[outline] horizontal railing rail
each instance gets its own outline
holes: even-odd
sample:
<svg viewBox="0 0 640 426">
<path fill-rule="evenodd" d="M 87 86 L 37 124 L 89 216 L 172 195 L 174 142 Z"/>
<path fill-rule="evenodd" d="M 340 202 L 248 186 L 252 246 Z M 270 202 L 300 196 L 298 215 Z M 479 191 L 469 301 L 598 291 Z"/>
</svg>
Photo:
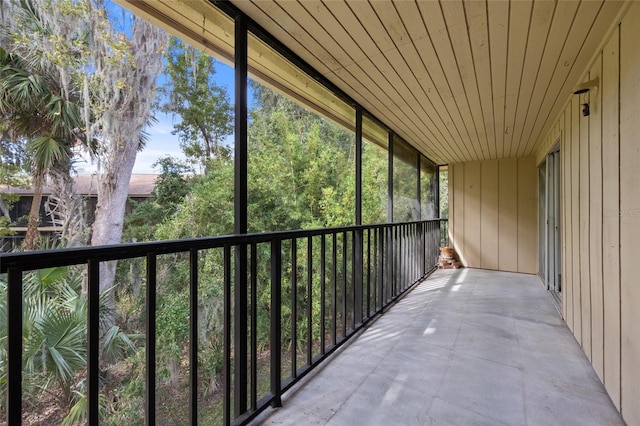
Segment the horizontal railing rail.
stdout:
<svg viewBox="0 0 640 426">
<path fill-rule="evenodd" d="M 196 425 L 199 419 L 198 320 L 199 305 L 208 303 L 201 294 L 201 277 L 212 278 L 218 269 L 221 282 L 223 306 L 222 392 L 224 424 L 245 424 L 269 406 L 280 406 L 282 394 L 401 295 L 435 268 L 441 241 L 441 219 L 427 221 L 264 233 L 43 251 L 0 254 L 0 273 L 6 274 L 7 292 L 7 393 L 6 418 L 9 426 L 22 424 L 23 279 L 26 272 L 48 268 L 77 265 L 86 265 L 87 327 L 87 376 L 88 424 L 97 425 L 99 420 L 100 270 L 102 262 L 139 258 L 146 260 L 145 284 L 146 358 L 145 397 L 145 424 L 156 424 L 156 341 L 157 337 L 156 322 L 159 256 L 181 254 L 189 265 L 189 421 Z M 259 342 L 259 318 L 268 318 L 268 337 Z M 202 259 L 203 253 L 216 253 L 214 266 Z"/>
</svg>

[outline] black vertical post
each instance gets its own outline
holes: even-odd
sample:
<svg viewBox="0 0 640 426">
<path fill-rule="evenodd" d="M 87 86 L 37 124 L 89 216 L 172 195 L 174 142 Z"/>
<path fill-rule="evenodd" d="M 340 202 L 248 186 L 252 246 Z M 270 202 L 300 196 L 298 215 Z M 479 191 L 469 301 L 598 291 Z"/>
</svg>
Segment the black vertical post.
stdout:
<svg viewBox="0 0 640 426">
<path fill-rule="evenodd" d="M 354 331 L 359 323 L 359 319 L 356 314 L 358 310 L 357 305 L 357 298 L 358 288 L 357 281 L 358 271 L 357 273 L 358 266 L 356 262 L 357 254 L 356 248 L 358 237 L 357 239 L 358 230 L 354 230 L 351 234 L 351 292 L 351 310 L 353 317 L 353 329 Z"/>
<path fill-rule="evenodd" d="M 190 259 L 189 257 L 190 271 L 189 306 L 190 312 L 189 333 L 190 337 L 189 352 L 189 386 L 190 426 L 196 426 L 198 423 L 198 314 L 198 250 L 193 247 L 190 251 Z"/>
<path fill-rule="evenodd" d="M 320 263 L 321 267 L 320 274 L 321 299 L 320 304 L 320 327 L 321 349 L 321 354 L 325 354 L 326 350 L 326 341 L 325 336 L 326 332 L 325 328 L 326 306 L 326 235 L 324 232 L 321 236 L 321 259 Z"/>
<path fill-rule="evenodd" d="M 394 251 L 393 240 L 394 226 L 392 225 L 387 227 L 386 244 L 386 259 L 387 263 L 386 276 L 386 285 L 387 291 L 385 300 L 383 300 L 383 304 L 392 297 L 394 265 Z M 393 224 L 394 218 L 393 213 L 394 178 L 393 180 L 394 169 L 393 165 L 394 155 L 394 136 L 393 132 L 389 132 L 388 170 L 388 210 L 387 214 L 389 223 Z"/>
<path fill-rule="evenodd" d="M 353 261 L 354 279 L 354 297 L 355 301 L 354 318 L 354 328 L 357 328 L 358 324 L 362 323 L 363 287 L 363 230 L 359 229 L 354 232 L 354 257 Z M 356 197 L 356 225 L 362 225 L 362 141 L 362 108 L 359 104 L 356 108 L 356 148 L 355 156 L 356 166 L 355 191 Z"/>
<path fill-rule="evenodd" d="M 234 271 L 235 275 L 234 298 L 234 402 L 235 416 L 237 417 L 244 413 L 247 409 L 247 386 L 248 334 L 248 308 L 247 247 L 246 243 L 235 246 L 235 266 Z"/>
<path fill-rule="evenodd" d="M 365 317 L 371 317 L 371 310 L 370 306 L 371 298 L 371 265 L 372 261 L 371 256 L 371 229 L 367 229 L 367 252 L 366 256 L 367 262 L 366 285 L 366 298 L 365 313 Z"/>
<path fill-rule="evenodd" d="M 232 420 L 231 409 L 231 330 L 232 326 L 231 313 L 232 304 L 231 283 L 231 247 L 225 244 L 223 255 L 224 273 L 223 296 L 224 300 L 223 307 L 223 337 L 224 341 L 223 346 L 223 380 L 224 384 L 223 395 L 223 425 L 230 425 Z"/>
<path fill-rule="evenodd" d="M 8 274 L 7 315 L 7 423 L 9 426 L 20 425 L 22 418 L 22 354 L 23 344 L 22 340 L 23 302 L 23 291 L 22 270 L 9 267 Z"/>
<path fill-rule="evenodd" d="M 270 333 L 271 365 L 271 392 L 273 396 L 272 407 L 282 407 L 281 396 L 281 302 L 282 257 L 281 250 L 281 240 L 273 240 L 271 243 L 271 328 Z"/>
<path fill-rule="evenodd" d="M 414 275 L 411 279 L 417 279 L 417 276 L 422 276 L 422 272 L 424 268 L 424 262 L 421 262 L 422 257 L 420 254 L 420 249 L 421 245 L 418 237 L 419 225 L 414 225 L 412 241 L 413 253 Z M 419 209 L 419 220 L 424 220 L 428 218 L 428 212 L 423 213 L 423 203 L 428 203 L 428 198 L 423 201 L 422 194 L 422 165 L 423 157 L 419 152 L 417 155 L 418 159 L 417 160 L 418 170 L 417 174 Z M 429 164 L 425 162 L 425 167 Z"/>
<path fill-rule="evenodd" d="M 297 377 L 297 322 L 298 318 L 297 307 L 297 250 L 297 239 L 293 238 L 291 241 L 291 319 L 291 336 L 292 342 L 291 344 L 292 348 L 291 355 L 291 377 L 293 378 Z"/>
<path fill-rule="evenodd" d="M 347 233 L 345 230 L 342 234 L 342 300 L 342 338 L 345 338 L 347 335 L 347 318 L 348 314 L 347 299 L 347 294 L 348 288 L 347 289 L 348 272 L 347 274 L 348 266 L 347 260 L 348 256 L 348 244 Z"/>
<path fill-rule="evenodd" d="M 388 183 L 387 206 L 387 221 L 392 224 L 394 219 L 393 216 L 393 177 L 394 167 L 393 169 L 394 151 L 394 136 L 393 132 L 389 132 L 388 147 Z"/>
<path fill-rule="evenodd" d="M 258 377 L 257 373 L 258 367 L 258 339 L 257 334 L 258 322 L 257 318 L 258 314 L 258 295 L 257 288 L 258 284 L 257 277 L 257 261 L 257 246 L 254 242 L 250 247 L 251 253 L 250 271 L 251 279 L 251 298 L 250 302 L 251 310 L 251 379 L 251 394 L 250 398 L 251 402 L 251 409 L 255 411 L 257 408 L 257 395 Z"/>
<path fill-rule="evenodd" d="M 307 304 L 307 356 L 306 361 L 308 366 L 312 366 L 313 344 L 313 317 L 312 310 L 313 280 L 313 237 L 309 236 L 307 240 Z"/>
<path fill-rule="evenodd" d="M 337 233 L 335 231 L 332 235 L 332 318 L 331 325 L 332 339 L 331 341 L 333 346 L 335 346 L 337 342 L 337 315 L 338 313 L 337 300 Z"/>
<path fill-rule="evenodd" d="M 421 155 L 418 153 L 416 154 L 417 160 L 416 159 L 417 173 L 416 180 L 417 194 L 418 212 L 418 216 L 417 220 L 422 220 L 422 205 L 421 182 Z"/>
<path fill-rule="evenodd" d="M 362 130 L 363 112 L 362 107 L 358 105 L 355 111 L 355 174 L 356 172 L 355 181 L 355 225 L 362 225 L 362 147 L 363 143 L 362 138 Z"/>
<path fill-rule="evenodd" d="M 98 425 L 99 419 L 99 321 L 100 265 L 97 260 L 90 260 L 88 263 L 88 293 L 87 328 L 88 326 L 87 339 L 87 392 L 88 402 L 87 425 Z"/>
<path fill-rule="evenodd" d="M 420 257 L 422 264 L 421 273 L 421 277 L 423 277 L 429 268 L 427 264 L 427 258 L 426 254 L 428 245 L 427 236 L 426 230 L 429 222 L 422 222 L 418 229 L 418 237 L 420 240 L 419 250 L 421 250 Z"/>
<path fill-rule="evenodd" d="M 248 197 L 248 153 L 247 130 L 248 107 L 247 92 L 247 62 L 248 40 L 246 16 L 239 14 L 235 19 L 235 141 L 234 154 L 235 176 L 234 203 L 234 234 L 246 234 L 248 227 L 247 211 Z M 237 245 L 235 249 L 235 287 L 234 368 L 234 401 L 235 415 L 239 416 L 247 410 L 247 299 L 247 245 Z"/>
<path fill-rule="evenodd" d="M 235 111 L 234 160 L 235 172 L 234 207 L 234 233 L 239 234 L 245 234 L 248 228 L 247 211 L 247 197 L 248 185 L 247 170 L 248 158 L 247 125 L 248 114 L 247 83 L 248 74 L 247 69 L 247 56 L 248 42 L 246 17 L 242 14 L 235 18 Z"/>
<path fill-rule="evenodd" d="M 434 191 L 435 193 L 435 202 L 434 200 L 436 210 L 435 215 L 436 218 L 440 218 L 441 214 L 440 207 L 440 166 L 437 166 L 435 172 L 435 187 Z"/>
<path fill-rule="evenodd" d="M 147 256 L 146 269 L 146 276 L 147 280 L 146 287 L 146 384 L 145 415 L 145 426 L 151 426 L 156 424 L 155 417 L 156 376 L 156 308 L 157 258 L 155 254 L 150 254 Z"/>
</svg>

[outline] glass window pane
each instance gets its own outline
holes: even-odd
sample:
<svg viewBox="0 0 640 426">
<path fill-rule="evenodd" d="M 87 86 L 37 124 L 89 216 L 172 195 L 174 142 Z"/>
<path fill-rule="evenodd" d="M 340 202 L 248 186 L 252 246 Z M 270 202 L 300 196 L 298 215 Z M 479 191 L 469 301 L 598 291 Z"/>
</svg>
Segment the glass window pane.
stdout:
<svg viewBox="0 0 640 426">
<path fill-rule="evenodd" d="M 418 191 L 417 184 L 418 180 L 417 159 L 417 152 L 411 147 L 399 138 L 395 136 L 393 148 L 393 222 L 402 222 L 419 220 L 420 216 L 420 206 L 418 200 Z"/>
<path fill-rule="evenodd" d="M 249 232 L 317 228 L 355 224 L 355 109 L 325 89 L 257 37 L 249 35 L 250 117 L 248 131 L 249 157 L 248 172 Z"/>
<path fill-rule="evenodd" d="M 432 219 L 438 217 L 438 210 L 436 205 L 437 183 L 437 167 L 425 157 L 421 156 L 420 184 L 421 196 L 421 219 L 423 220 Z"/>
<path fill-rule="evenodd" d="M 362 224 L 385 223 L 387 219 L 388 175 L 388 130 L 379 124 L 374 120 L 364 115 L 363 120 L 362 185 Z"/>
</svg>

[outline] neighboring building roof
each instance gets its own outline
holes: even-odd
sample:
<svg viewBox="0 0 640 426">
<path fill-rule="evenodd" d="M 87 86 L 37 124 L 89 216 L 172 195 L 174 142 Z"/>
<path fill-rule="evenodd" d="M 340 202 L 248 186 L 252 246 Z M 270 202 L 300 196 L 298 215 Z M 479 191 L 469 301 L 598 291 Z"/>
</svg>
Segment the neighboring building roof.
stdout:
<svg viewBox="0 0 640 426">
<path fill-rule="evenodd" d="M 129 184 L 128 196 L 133 197 L 148 197 L 152 195 L 156 180 L 158 176 L 157 174 L 132 174 Z M 97 196 L 98 179 L 95 174 L 90 175 L 86 174 L 84 175 L 78 175 L 74 177 L 77 194 L 87 196 Z M 3 192 L 28 196 L 33 194 L 33 188 L 25 189 L 7 186 L 8 185 L 0 185 L 0 192 Z M 47 195 L 52 193 L 53 189 L 51 185 L 46 185 L 43 189 L 43 195 Z"/>
</svg>

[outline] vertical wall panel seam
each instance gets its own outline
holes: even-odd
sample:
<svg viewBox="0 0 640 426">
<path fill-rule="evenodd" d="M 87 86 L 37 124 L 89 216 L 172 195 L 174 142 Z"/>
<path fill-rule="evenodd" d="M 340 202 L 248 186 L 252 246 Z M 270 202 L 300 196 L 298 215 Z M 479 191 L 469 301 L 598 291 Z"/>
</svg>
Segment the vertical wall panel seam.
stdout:
<svg viewBox="0 0 640 426">
<path fill-rule="evenodd" d="M 603 110 L 604 107 L 603 94 L 598 93 L 599 108 L 598 110 L 600 118 L 600 167 L 601 171 L 600 188 L 600 197 L 601 203 L 600 210 L 600 227 L 601 263 L 600 275 L 602 308 L 602 381 L 604 383 L 606 375 L 605 347 L 606 335 L 605 317 L 604 264 L 605 251 L 604 242 L 604 168 L 603 145 L 604 147 L 603 124 L 604 117 Z M 600 81 L 604 81 L 604 47 L 600 55 Z"/>
<path fill-rule="evenodd" d="M 497 207 L 496 211 L 497 219 L 497 242 L 498 246 L 497 255 L 497 260 L 496 264 L 499 271 L 500 269 L 500 213 L 500 165 L 501 161 L 497 159 L 496 163 L 497 183 L 497 189 L 496 187 L 497 195 Z M 497 137 L 496 140 L 497 142 Z M 497 148 L 497 143 L 496 146 Z"/>
<path fill-rule="evenodd" d="M 480 218 L 479 223 L 480 227 L 479 238 L 479 267 L 482 268 L 483 266 L 483 262 L 482 258 L 483 252 L 482 247 L 483 223 L 482 208 L 483 204 L 482 199 L 483 197 L 482 192 L 482 166 L 483 162 L 480 162 L 479 165 L 479 212 Z"/>
<path fill-rule="evenodd" d="M 571 120 L 571 109 L 569 109 L 569 113 L 567 115 L 567 107 L 564 110 L 564 129 L 565 165 L 563 169 L 564 176 L 564 204 L 565 208 L 563 214 L 565 216 L 564 243 L 564 247 L 562 250 L 565 255 L 565 269 L 569 271 L 569 249 L 568 245 L 569 237 L 569 222 L 571 218 L 569 215 L 569 207 L 571 204 L 565 197 L 569 197 L 572 191 L 567 191 L 567 184 L 571 185 L 569 178 L 571 175 L 571 158 L 569 155 L 571 148 L 569 144 L 571 143 L 567 134 L 567 120 Z M 575 327 L 573 320 L 573 258 L 571 264 L 571 298 L 567 297 L 565 302 L 567 305 L 567 317 L 565 321 L 569 318 L 569 309 L 571 309 L 571 333 Z M 573 241 L 571 245 L 573 248 Z"/>
<path fill-rule="evenodd" d="M 516 271 L 520 273 L 519 254 L 519 242 L 520 238 L 519 231 L 520 227 L 519 208 L 520 193 L 519 192 L 520 174 L 519 161 L 515 159 L 516 167 Z"/>
<path fill-rule="evenodd" d="M 589 268 L 589 331 L 592 335 L 589 339 L 589 345 L 591 348 L 591 361 L 593 364 L 593 281 L 591 278 L 591 191 L 593 191 L 591 183 L 591 114 L 587 118 L 587 162 L 589 173 L 589 179 L 588 177 L 589 187 L 587 190 L 587 211 L 588 215 L 587 224 L 587 247 L 589 248 L 587 256 Z M 589 92 L 587 101 L 591 106 L 591 92 Z M 589 79 L 591 79 L 591 71 L 589 71 Z"/>
<path fill-rule="evenodd" d="M 579 294 L 579 307 L 581 330 L 580 332 L 581 336 L 581 345 L 584 351 L 584 330 L 582 314 L 583 310 L 582 306 L 583 302 L 582 297 L 582 288 L 584 284 L 582 280 L 582 273 L 580 261 L 582 253 L 581 252 L 581 236 L 580 227 L 582 214 L 581 203 L 581 171 L 582 165 L 580 160 L 582 148 L 580 143 L 581 139 L 581 132 L 579 112 L 578 113 L 578 118 L 576 127 L 577 129 L 577 144 L 578 148 L 577 159 L 578 168 L 577 173 L 577 190 L 578 230 L 577 236 L 578 256 L 578 263 L 577 268 L 579 276 L 580 289 Z M 578 99 L 578 111 L 580 107 L 580 102 Z"/>
<path fill-rule="evenodd" d="M 624 400 L 622 384 L 623 379 L 622 334 L 622 262 L 620 261 L 621 247 L 621 222 L 618 218 L 618 245 L 617 249 L 618 259 L 618 276 L 619 318 L 619 341 L 620 347 L 619 356 L 620 358 L 619 363 L 620 367 L 619 374 L 619 378 L 620 412 L 623 413 L 623 400 Z M 618 88 L 618 124 L 618 132 L 617 130 L 618 145 L 618 211 L 621 211 L 621 186 L 621 121 L 622 110 L 621 105 L 621 62 L 622 54 L 621 50 L 622 34 L 623 27 L 620 22 L 619 26 L 618 37 L 618 76 L 617 80 Z"/>
<path fill-rule="evenodd" d="M 466 251 L 465 247 L 466 237 L 466 230 L 465 209 L 467 204 L 466 201 L 466 170 L 466 162 L 461 164 L 463 174 L 462 185 L 462 234 L 461 242 L 463 243 L 462 250 L 464 252 Z M 465 267 L 468 267 L 468 260 L 466 255 L 464 255 L 464 259 L 466 264 Z"/>
<path fill-rule="evenodd" d="M 572 214 L 567 216 L 571 224 L 569 228 L 567 225 L 567 242 L 570 238 L 572 250 L 571 257 L 571 311 L 573 332 L 575 329 L 575 306 L 574 302 L 575 286 L 575 281 L 573 271 L 573 216 L 572 218 L 573 210 L 573 206 L 570 198 L 572 189 L 572 157 L 567 154 L 567 168 L 569 172 L 567 174 L 569 193 L 565 195 L 569 197 L 567 205 L 571 209 L 567 208 Z M 573 125 L 571 113 L 571 108 L 569 103 L 568 110 L 568 114 L 565 108 L 565 113 L 568 118 L 571 131 L 573 131 Z M 565 136 L 567 141 L 568 151 L 572 153 L 573 149 L 572 140 L 573 135 L 571 133 L 571 138 L 568 138 L 565 131 Z M 566 123 L 567 118 L 565 118 L 565 127 Z M 568 270 L 567 266 L 564 267 Z M 568 256 L 566 256 L 567 260 Z"/>
<path fill-rule="evenodd" d="M 454 214 L 455 206 L 454 187 L 454 183 L 455 175 L 453 171 L 454 167 L 451 164 L 449 167 L 447 179 L 448 181 L 447 186 L 449 206 L 448 216 L 449 220 L 448 224 L 449 228 L 449 245 L 454 248 L 455 245 L 455 236 L 454 232 L 455 228 Z"/>
<path fill-rule="evenodd" d="M 463 244 L 461 247 L 461 255 L 464 259 L 463 263 L 464 267 L 468 267 L 468 263 L 466 255 L 465 245 L 466 239 L 466 232 L 465 234 L 466 226 L 465 214 L 466 200 L 466 163 L 460 163 L 460 167 L 459 167 L 462 171 L 462 190 L 460 195 L 462 200 L 461 220 L 462 224 L 461 229 L 461 236 L 459 244 Z"/>
</svg>

